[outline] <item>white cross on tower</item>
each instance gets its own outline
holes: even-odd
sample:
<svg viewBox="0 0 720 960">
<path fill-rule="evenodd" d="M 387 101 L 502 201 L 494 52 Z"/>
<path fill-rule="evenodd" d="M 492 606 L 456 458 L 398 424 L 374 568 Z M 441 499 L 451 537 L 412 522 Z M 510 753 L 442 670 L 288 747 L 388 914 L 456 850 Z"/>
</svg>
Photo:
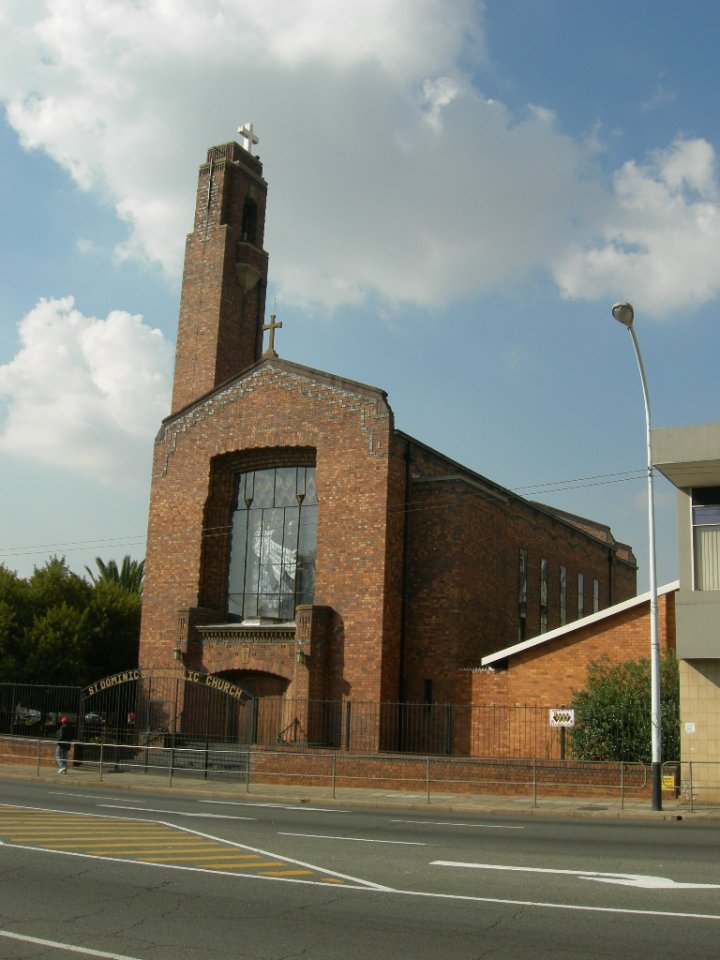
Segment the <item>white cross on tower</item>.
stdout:
<svg viewBox="0 0 720 960">
<path fill-rule="evenodd" d="M 259 138 L 253 133 L 253 123 L 246 122 L 240 127 L 239 127 L 237 131 L 243 139 L 245 141 L 243 145 L 246 150 L 252 155 L 253 150 L 253 146 L 259 144 Z"/>
</svg>

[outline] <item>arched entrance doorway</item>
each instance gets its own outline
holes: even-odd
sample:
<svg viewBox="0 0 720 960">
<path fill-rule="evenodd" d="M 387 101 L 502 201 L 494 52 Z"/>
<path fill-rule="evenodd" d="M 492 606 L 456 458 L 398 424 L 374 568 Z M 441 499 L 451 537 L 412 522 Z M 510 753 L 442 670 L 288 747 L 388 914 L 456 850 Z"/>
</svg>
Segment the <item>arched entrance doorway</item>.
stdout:
<svg viewBox="0 0 720 960">
<path fill-rule="evenodd" d="M 252 698 L 251 709 L 240 718 L 244 724 L 243 730 L 237 730 L 237 737 L 241 742 L 268 746 L 286 742 L 284 732 L 287 726 L 293 722 L 288 716 L 292 711 L 292 702 L 285 699 L 290 680 L 278 675 L 260 671 L 244 670 L 222 672 L 219 677 L 246 691 Z M 300 738 L 296 736 L 294 743 Z"/>
</svg>

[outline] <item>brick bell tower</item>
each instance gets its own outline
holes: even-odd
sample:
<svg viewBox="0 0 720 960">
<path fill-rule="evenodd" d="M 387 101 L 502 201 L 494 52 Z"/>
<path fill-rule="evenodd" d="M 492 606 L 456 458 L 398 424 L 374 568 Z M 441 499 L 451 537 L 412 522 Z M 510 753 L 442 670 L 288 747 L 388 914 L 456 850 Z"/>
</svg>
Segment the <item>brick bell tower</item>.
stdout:
<svg viewBox="0 0 720 960">
<path fill-rule="evenodd" d="M 252 125 L 246 125 L 238 131 L 248 144 L 248 150 L 233 142 L 209 148 L 206 163 L 200 166 L 193 233 L 187 237 L 178 327 L 172 405 L 173 414 L 259 360 L 262 352 L 262 331 L 269 255 L 263 250 L 267 188 L 259 158 L 250 153 L 257 139 L 252 132 Z"/>
</svg>

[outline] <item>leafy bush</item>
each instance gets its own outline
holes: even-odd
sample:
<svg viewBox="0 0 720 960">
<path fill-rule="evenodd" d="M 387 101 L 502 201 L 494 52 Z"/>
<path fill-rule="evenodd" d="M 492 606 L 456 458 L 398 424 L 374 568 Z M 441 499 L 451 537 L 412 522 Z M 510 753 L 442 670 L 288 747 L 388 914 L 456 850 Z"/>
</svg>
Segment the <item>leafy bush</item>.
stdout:
<svg viewBox="0 0 720 960">
<path fill-rule="evenodd" d="M 589 664 L 586 689 L 575 693 L 571 706 L 575 709 L 575 727 L 572 734 L 572 754 L 575 759 L 651 762 L 651 697 L 650 660 L 645 658 L 635 661 L 612 662 L 605 657 Z M 671 652 L 660 660 L 660 686 L 662 759 L 679 759 L 679 674 L 677 661 Z"/>
</svg>

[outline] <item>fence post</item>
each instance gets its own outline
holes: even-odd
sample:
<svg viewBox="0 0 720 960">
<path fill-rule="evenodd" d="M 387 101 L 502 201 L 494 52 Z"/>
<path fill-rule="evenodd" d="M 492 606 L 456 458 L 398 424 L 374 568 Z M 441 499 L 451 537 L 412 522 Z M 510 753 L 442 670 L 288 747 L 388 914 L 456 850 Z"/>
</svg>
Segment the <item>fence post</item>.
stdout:
<svg viewBox="0 0 720 960">
<path fill-rule="evenodd" d="M 332 796 L 334 800 L 336 797 L 336 765 L 337 757 L 334 752 L 332 755 Z"/>
<path fill-rule="evenodd" d="M 690 802 L 690 812 L 694 812 L 694 799 L 693 782 L 692 769 L 693 761 L 689 761 L 689 780 Z"/>
<path fill-rule="evenodd" d="M 431 787 L 431 778 L 430 774 L 431 768 L 431 758 L 428 756 L 426 759 L 426 795 L 428 805 L 431 801 L 430 797 Z"/>
<path fill-rule="evenodd" d="M 173 782 L 174 761 L 175 757 L 175 748 L 173 745 L 170 749 L 169 779 L 169 785 L 172 786 Z M 174 736 L 173 738 L 173 744 L 174 742 Z"/>
<path fill-rule="evenodd" d="M 104 745 L 105 747 L 104 741 L 100 743 L 99 768 L 99 778 L 101 782 L 103 779 L 103 772 L 104 750 Z"/>
<path fill-rule="evenodd" d="M 350 751 L 350 740 L 351 710 L 352 704 L 350 700 L 347 700 L 345 706 L 345 750 Z"/>
<path fill-rule="evenodd" d="M 537 781 L 536 760 L 534 757 L 532 760 L 532 775 L 533 797 L 533 807 L 536 808 L 537 806 Z"/>
<path fill-rule="evenodd" d="M 41 757 L 41 751 L 42 741 L 40 737 L 38 737 L 37 759 L 36 773 L 38 777 L 40 775 Z"/>
</svg>

